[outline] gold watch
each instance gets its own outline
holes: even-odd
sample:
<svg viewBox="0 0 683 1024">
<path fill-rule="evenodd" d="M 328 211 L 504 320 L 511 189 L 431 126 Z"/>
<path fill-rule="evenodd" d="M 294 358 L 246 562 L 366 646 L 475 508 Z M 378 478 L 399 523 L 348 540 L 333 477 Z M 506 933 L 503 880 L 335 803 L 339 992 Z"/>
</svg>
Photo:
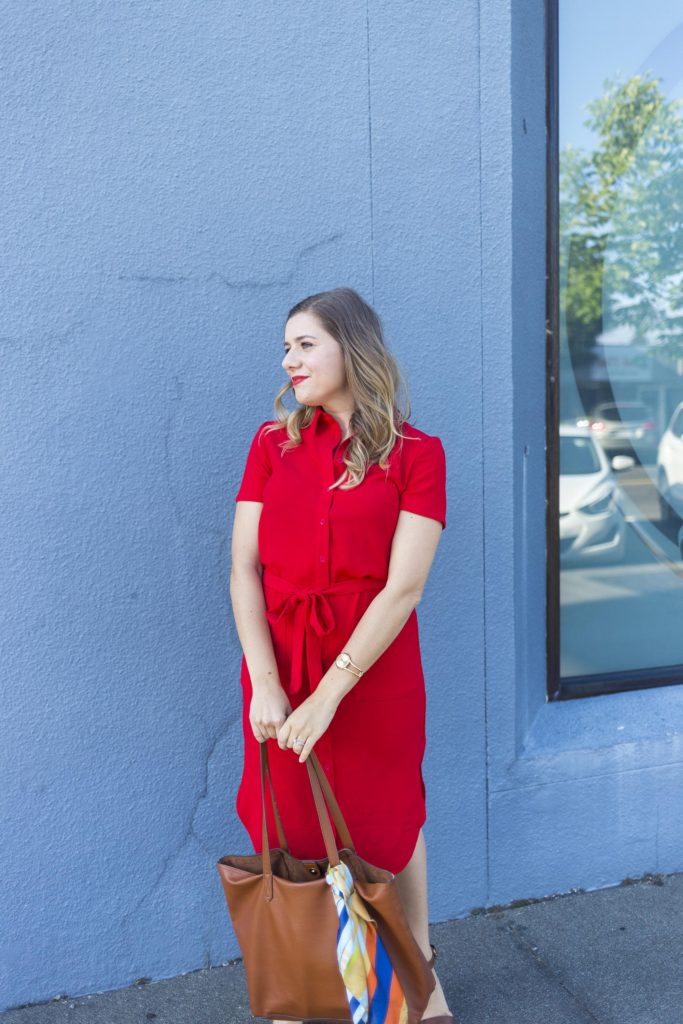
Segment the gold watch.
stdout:
<svg viewBox="0 0 683 1024">
<path fill-rule="evenodd" d="M 344 651 L 336 658 L 335 665 L 341 669 L 345 669 L 349 671 L 359 679 L 365 671 L 353 662 L 348 652 Z"/>
</svg>

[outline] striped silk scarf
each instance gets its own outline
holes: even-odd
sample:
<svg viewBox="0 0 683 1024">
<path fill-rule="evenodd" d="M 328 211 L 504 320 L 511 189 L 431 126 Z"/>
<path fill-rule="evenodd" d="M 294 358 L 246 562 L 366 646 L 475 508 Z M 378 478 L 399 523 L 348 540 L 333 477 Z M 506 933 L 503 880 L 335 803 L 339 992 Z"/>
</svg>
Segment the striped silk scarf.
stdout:
<svg viewBox="0 0 683 1024">
<path fill-rule="evenodd" d="M 354 887 L 351 871 L 345 863 L 341 862 L 335 866 L 329 865 L 325 877 L 333 892 L 339 920 L 337 936 L 337 956 L 340 972 L 345 984 L 353 1024 L 407 1024 L 408 1008 L 404 993 L 376 926 L 364 902 Z"/>
</svg>

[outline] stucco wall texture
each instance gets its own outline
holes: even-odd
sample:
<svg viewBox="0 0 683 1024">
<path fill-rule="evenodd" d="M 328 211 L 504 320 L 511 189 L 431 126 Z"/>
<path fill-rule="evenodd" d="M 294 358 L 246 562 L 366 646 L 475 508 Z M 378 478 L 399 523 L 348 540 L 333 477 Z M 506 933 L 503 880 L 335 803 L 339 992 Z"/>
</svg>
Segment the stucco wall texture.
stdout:
<svg viewBox="0 0 683 1024">
<path fill-rule="evenodd" d="M 0 45 L 2 73 L 2 493 L 2 837 L 3 941 L 0 1009 L 175 975 L 239 956 L 215 865 L 221 855 L 251 849 L 233 809 L 242 757 L 238 641 L 229 602 L 230 530 L 246 447 L 281 381 L 283 317 L 293 302 L 323 288 L 350 284 L 376 306 L 411 389 L 414 424 L 443 438 L 449 462 L 449 522 L 418 614 L 428 689 L 427 835 L 431 921 L 512 899 L 614 884 L 630 873 L 682 870 L 681 821 L 673 812 L 680 787 L 682 696 L 680 687 L 549 705 L 545 702 L 544 311 L 545 273 L 543 11 L 541 0 L 362 0 L 294 4 L 123 0 L 3 0 Z"/>
</svg>

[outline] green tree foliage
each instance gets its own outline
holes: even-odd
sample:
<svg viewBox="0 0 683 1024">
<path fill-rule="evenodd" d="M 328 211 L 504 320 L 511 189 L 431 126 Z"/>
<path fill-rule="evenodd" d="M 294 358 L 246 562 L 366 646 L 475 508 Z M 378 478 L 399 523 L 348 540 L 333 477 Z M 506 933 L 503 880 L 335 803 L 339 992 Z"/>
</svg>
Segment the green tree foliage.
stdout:
<svg viewBox="0 0 683 1024">
<path fill-rule="evenodd" d="M 588 103 L 586 124 L 594 133 L 598 142 L 592 153 L 567 145 L 560 154 L 560 310 L 573 360 L 587 354 L 599 333 L 617 326 L 630 324 L 635 330 L 635 341 L 644 343 L 646 331 L 659 340 L 658 355 L 672 357 L 683 354 L 683 217 L 683 122 L 679 113 L 681 100 L 666 100 L 656 80 L 635 75 L 624 82 L 614 79 L 603 82 L 604 94 Z"/>
</svg>

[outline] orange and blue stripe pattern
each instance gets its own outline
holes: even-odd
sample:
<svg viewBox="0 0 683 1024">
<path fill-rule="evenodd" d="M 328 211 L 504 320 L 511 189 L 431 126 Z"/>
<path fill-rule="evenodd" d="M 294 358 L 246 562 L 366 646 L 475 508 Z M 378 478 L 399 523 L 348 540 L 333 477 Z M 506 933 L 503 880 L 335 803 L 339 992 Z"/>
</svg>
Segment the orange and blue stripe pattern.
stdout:
<svg viewBox="0 0 683 1024">
<path fill-rule="evenodd" d="M 353 1024 L 407 1024 L 408 1008 L 406 998 L 374 920 L 370 915 L 364 902 L 354 887 L 352 875 L 347 865 L 341 862 L 336 866 L 329 865 L 325 877 L 333 892 L 339 920 L 337 936 L 337 956 L 340 972 L 344 981 Z"/>
</svg>

